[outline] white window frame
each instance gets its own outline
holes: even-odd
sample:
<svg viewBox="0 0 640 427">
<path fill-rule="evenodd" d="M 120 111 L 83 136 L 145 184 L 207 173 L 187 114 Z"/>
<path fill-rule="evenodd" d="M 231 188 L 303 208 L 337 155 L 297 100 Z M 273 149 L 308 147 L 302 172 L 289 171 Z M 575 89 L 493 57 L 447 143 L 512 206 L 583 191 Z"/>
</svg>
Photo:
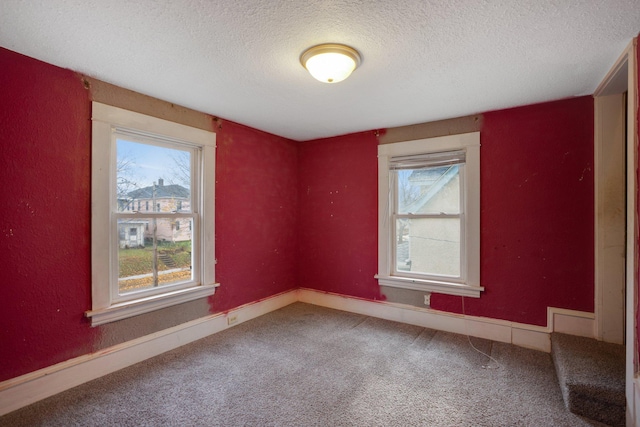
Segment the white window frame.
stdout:
<svg viewBox="0 0 640 427">
<path fill-rule="evenodd" d="M 473 297 L 479 297 L 484 288 L 480 286 L 480 132 L 471 133 L 378 145 L 378 216 L 379 220 L 378 233 L 378 273 L 376 277 L 380 285 L 422 291 Z M 393 269 L 395 224 L 393 213 L 394 193 L 391 188 L 390 177 L 390 162 L 393 157 L 419 155 L 458 150 L 464 150 L 466 158 L 464 165 L 464 172 L 460 175 L 462 214 L 461 274 L 460 278 L 450 279 L 445 276 L 439 277 L 418 277 Z"/>
<path fill-rule="evenodd" d="M 218 285 L 215 281 L 215 133 L 183 125 L 100 103 L 92 102 L 92 207 L 91 211 L 92 308 L 84 314 L 90 318 L 93 326 L 115 321 L 204 297 L 213 295 Z M 114 290 L 117 286 L 117 221 L 115 187 L 116 134 L 118 130 L 156 137 L 180 141 L 197 148 L 201 152 L 199 162 L 194 168 L 200 172 L 195 183 L 200 196 L 198 206 L 192 206 L 193 211 L 197 214 L 194 220 L 199 222 L 199 233 L 193 237 L 193 245 L 200 245 L 194 252 L 200 255 L 194 261 L 194 283 L 186 287 L 167 287 L 166 291 L 141 292 L 133 299 L 119 300 Z"/>
</svg>

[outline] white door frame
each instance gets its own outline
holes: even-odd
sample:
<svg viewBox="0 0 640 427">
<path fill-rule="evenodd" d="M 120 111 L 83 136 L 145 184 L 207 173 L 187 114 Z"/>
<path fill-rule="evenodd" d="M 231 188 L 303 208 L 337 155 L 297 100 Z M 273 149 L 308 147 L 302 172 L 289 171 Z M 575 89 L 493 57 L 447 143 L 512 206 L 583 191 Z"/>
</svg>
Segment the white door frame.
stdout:
<svg viewBox="0 0 640 427">
<path fill-rule="evenodd" d="M 594 240 L 595 246 L 594 261 L 595 295 L 594 308 L 595 314 L 594 335 L 598 340 L 618 344 L 625 343 L 625 311 L 626 261 L 625 257 L 626 249 L 626 145 L 625 129 L 626 117 L 626 68 L 618 70 L 617 76 L 623 75 L 625 81 L 623 92 L 608 95 L 600 94 L 594 97 L 594 199 L 595 203 L 594 222 Z"/>
<path fill-rule="evenodd" d="M 637 413 L 640 408 L 640 382 L 637 377 L 637 364 L 636 303 L 638 295 L 637 280 L 638 229 L 636 189 L 638 156 L 637 139 L 637 107 L 637 39 L 634 38 L 627 47 L 594 93 L 595 110 L 594 153 L 596 166 L 603 159 L 599 157 L 602 153 L 601 149 L 604 143 L 600 126 L 606 121 L 601 115 L 603 102 L 607 102 L 602 97 L 627 92 L 626 178 L 626 257 L 625 261 L 626 323 L 626 380 L 627 426 L 640 426 L 640 418 Z M 605 288 L 600 275 L 604 253 L 603 249 L 606 245 L 597 237 L 601 231 L 596 220 L 596 282 L 595 291 L 596 337 L 601 339 L 605 333 L 607 319 L 602 318 L 607 315 Z M 599 183 L 596 170 L 596 218 L 598 217 L 599 204 L 604 204 L 603 198 L 598 196 Z"/>
</svg>

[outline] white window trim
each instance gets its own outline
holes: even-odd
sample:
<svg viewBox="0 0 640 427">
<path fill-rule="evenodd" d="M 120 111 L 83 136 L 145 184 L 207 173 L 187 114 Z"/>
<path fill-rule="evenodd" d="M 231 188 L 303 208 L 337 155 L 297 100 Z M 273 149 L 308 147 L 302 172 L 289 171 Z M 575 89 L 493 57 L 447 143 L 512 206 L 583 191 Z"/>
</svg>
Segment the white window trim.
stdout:
<svg viewBox="0 0 640 427">
<path fill-rule="evenodd" d="M 92 102 L 92 194 L 91 198 L 92 298 L 92 309 L 84 314 L 91 319 L 91 325 L 95 326 L 212 295 L 219 284 L 215 282 L 215 140 L 215 133 L 179 124 L 99 103 Z M 165 293 L 154 295 L 143 295 L 138 299 L 116 303 L 112 301 L 111 288 L 113 271 L 112 264 L 112 250 L 108 242 L 113 242 L 111 227 L 112 221 L 111 203 L 114 198 L 113 192 L 111 158 L 115 152 L 112 148 L 112 134 L 116 128 L 130 129 L 190 142 L 202 148 L 202 164 L 200 189 L 201 193 L 201 226 L 199 239 L 202 245 L 199 263 L 201 268 L 199 284 L 185 289 L 169 290 Z"/>
<path fill-rule="evenodd" d="M 480 286 L 480 132 L 471 133 L 378 145 L 378 191 L 379 217 L 378 240 L 378 273 L 375 277 L 381 285 L 423 291 L 474 297 L 479 297 L 484 288 Z M 393 272 L 392 265 L 393 249 L 391 216 L 392 207 L 390 197 L 389 162 L 391 157 L 423 154 L 458 150 L 465 149 L 466 155 L 464 182 L 464 191 L 465 217 L 463 227 L 464 238 L 466 243 L 466 254 L 462 254 L 463 258 L 461 275 L 464 279 L 464 284 L 458 281 L 436 280 L 403 276 Z"/>
</svg>

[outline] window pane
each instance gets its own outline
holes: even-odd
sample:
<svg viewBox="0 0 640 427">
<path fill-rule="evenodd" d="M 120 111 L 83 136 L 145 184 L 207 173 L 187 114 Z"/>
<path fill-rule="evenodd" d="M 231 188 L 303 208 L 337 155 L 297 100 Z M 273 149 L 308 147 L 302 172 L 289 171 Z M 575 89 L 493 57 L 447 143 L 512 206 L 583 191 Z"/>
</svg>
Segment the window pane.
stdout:
<svg viewBox="0 0 640 427">
<path fill-rule="evenodd" d="M 126 293 L 179 283 L 192 280 L 192 227 L 190 218 L 145 218 L 137 219 L 118 219 L 118 288 L 121 295 Z"/>
<path fill-rule="evenodd" d="M 449 276 L 460 277 L 460 218 L 425 218 L 413 219 L 396 219 L 396 271 L 408 271 L 419 274 Z"/>
<path fill-rule="evenodd" d="M 398 213 L 460 213 L 460 201 L 459 164 L 450 166 L 399 170 L 397 174 Z"/>
<path fill-rule="evenodd" d="M 117 139 L 116 189 L 117 195 L 117 212 L 191 212 L 191 151 L 165 147 Z"/>
</svg>

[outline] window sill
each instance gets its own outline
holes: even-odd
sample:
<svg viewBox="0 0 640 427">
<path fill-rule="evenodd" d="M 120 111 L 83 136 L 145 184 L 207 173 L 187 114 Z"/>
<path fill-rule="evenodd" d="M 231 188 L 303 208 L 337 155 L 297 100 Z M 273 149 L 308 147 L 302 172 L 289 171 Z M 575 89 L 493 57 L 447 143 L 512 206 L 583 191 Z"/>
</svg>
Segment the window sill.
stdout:
<svg viewBox="0 0 640 427">
<path fill-rule="evenodd" d="M 90 318 L 92 327 L 157 310 L 163 308 L 205 297 L 213 295 L 220 283 L 216 283 L 211 285 L 204 285 L 180 290 L 160 295 L 153 296 L 111 305 L 107 308 L 87 311 L 85 315 Z"/>
<path fill-rule="evenodd" d="M 485 288 L 478 286 L 472 286 L 463 284 L 420 279 L 394 276 L 384 276 L 376 275 L 375 277 L 378 281 L 380 285 L 399 288 L 445 294 L 471 297 L 480 298 L 480 292 Z"/>
</svg>

